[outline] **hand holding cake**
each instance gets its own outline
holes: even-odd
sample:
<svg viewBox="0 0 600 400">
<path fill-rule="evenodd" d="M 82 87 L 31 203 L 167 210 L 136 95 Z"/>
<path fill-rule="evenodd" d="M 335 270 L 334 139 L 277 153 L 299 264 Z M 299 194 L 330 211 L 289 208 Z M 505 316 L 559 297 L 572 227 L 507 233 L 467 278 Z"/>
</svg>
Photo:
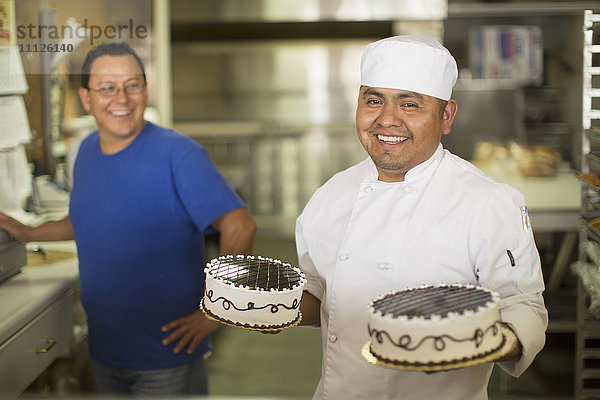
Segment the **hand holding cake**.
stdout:
<svg viewBox="0 0 600 400">
<path fill-rule="evenodd" d="M 304 273 L 289 264 L 275 259 L 258 256 L 230 255 L 213 259 L 205 268 L 206 278 L 205 295 L 202 301 L 202 309 L 209 316 L 226 324 L 243 328 L 267 332 L 276 332 L 297 324 L 301 318 L 299 310 L 304 285 L 306 281 Z"/>
<path fill-rule="evenodd" d="M 503 357 L 510 358 L 518 347 L 516 338 L 508 326 L 502 323 L 498 306 L 500 295 L 487 289 L 470 285 L 455 284 L 453 285 L 441 284 L 433 286 L 425 286 L 390 293 L 373 300 L 369 307 L 368 333 L 371 338 L 363 350 L 363 355 L 369 362 L 393 368 L 410 370 L 437 371 L 456 369 L 498 360 Z"/>
</svg>

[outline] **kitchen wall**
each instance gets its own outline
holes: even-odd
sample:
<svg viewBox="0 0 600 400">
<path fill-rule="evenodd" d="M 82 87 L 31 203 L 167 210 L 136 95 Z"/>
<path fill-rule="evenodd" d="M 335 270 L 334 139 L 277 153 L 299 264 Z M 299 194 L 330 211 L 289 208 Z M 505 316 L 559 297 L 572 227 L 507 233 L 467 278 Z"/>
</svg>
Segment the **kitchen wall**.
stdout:
<svg viewBox="0 0 600 400">
<path fill-rule="evenodd" d="M 452 134 L 444 138 L 444 145 L 465 158 L 472 158 L 476 142 L 485 140 L 551 146 L 557 149 L 567 163 L 578 165 L 578 140 L 581 122 L 581 31 L 583 3 L 556 2 L 546 3 L 457 2 L 429 4 L 436 14 L 427 19 L 400 12 L 377 13 L 370 3 L 358 1 L 326 1 L 290 2 L 288 10 L 274 2 L 253 0 L 246 10 L 244 1 L 202 1 L 172 0 L 173 112 L 175 127 L 206 145 L 216 162 L 249 205 L 253 214 L 269 223 L 260 224 L 291 231 L 294 220 L 314 190 L 335 172 L 348 167 L 366 156 L 356 138 L 353 124 L 359 73 L 359 59 L 365 44 L 382 37 L 403 33 L 424 34 L 438 38 L 445 43 L 457 59 L 462 74 L 454 92 L 460 109 Z M 544 71 L 537 82 L 488 82 L 470 80 L 468 30 L 481 25 L 535 26 L 541 28 Z M 408 9 L 417 9 L 422 2 L 412 2 Z M 383 6 L 391 7 L 391 2 L 382 2 Z"/>
<path fill-rule="evenodd" d="M 481 140 L 515 140 L 555 146 L 570 165 L 578 165 L 581 100 L 581 10 L 593 2 L 482 2 L 434 0 L 388 0 L 375 3 L 369 0 L 289 0 L 284 3 L 274 0 L 169 0 L 171 38 L 170 47 L 159 59 L 172 61 L 172 92 L 155 86 L 153 70 L 157 42 L 138 49 L 147 62 L 152 106 L 160 100 L 172 104 L 173 126 L 207 146 L 216 162 L 249 205 L 253 213 L 275 227 L 289 227 L 313 191 L 334 173 L 364 158 L 365 154 L 355 137 L 353 122 L 359 74 L 359 59 L 365 44 L 382 37 L 402 33 L 424 34 L 441 39 L 457 58 L 462 76 L 454 92 L 462 105 L 452 134 L 443 143 L 458 154 L 468 158 L 472 156 L 474 143 Z M 469 68 L 468 30 L 477 25 L 514 25 L 537 26 L 542 29 L 544 70 L 541 84 L 503 86 L 474 84 L 465 73 Z M 41 7 L 58 8 L 61 25 L 68 16 L 99 25 L 148 11 L 151 0 L 128 1 L 100 0 L 81 2 L 73 0 L 18 0 L 17 21 L 35 20 Z M 90 45 L 84 44 L 62 66 L 71 73 L 60 82 L 65 88 L 59 107 L 65 119 L 83 114 L 76 93 L 80 64 Z M 32 75 L 26 100 L 32 127 L 37 134 L 28 151 L 32 158 L 39 158 L 43 143 L 40 133 L 42 129 L 39 76 Z M 25 65 L 36 61 L 24 56 Z"/>
</svg>

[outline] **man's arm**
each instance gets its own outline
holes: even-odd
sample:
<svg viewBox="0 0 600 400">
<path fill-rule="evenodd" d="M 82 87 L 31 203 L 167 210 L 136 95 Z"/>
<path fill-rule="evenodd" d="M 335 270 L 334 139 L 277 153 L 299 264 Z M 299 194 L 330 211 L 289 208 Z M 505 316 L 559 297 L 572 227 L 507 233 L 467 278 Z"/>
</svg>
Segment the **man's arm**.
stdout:
<svg viewBox="0 0 600 400">
<path fill-rule="evenodd" d="M 478 227 L 477 232 L 473 234 L 474 242 L 473 248 L 478 250 L 475 260 L 479 284 L 497 292 L 500 296 L 499 308 L 502 322 L 514 332 L 518 339 L 517 347 L 497 362 L 510 376 L 519 377 L 531 363 L 544 346 L 548 317 L 543 298 L 544 283 L 540 259 L 524 204 L 523 195 L 510 186 L 502 185 L 493 192 L 474 225 Z"/>
<path fill-rule="evenodd" d="M 75 238 L 71 221 L 69 216 L 57 221 L 47 222 L 41 225 L 34 227 L 27 226 L 12 218 L 4 214 L 0 213 L 0 228 L 4 229 L 10 235 L 16 239 L 24 243 L 35 241 L 52 241 L 71 240 Z"/>
<path fill-rule="evenodd" d="M 212 223 L 212 226 L 220 232 L 220 245 L 219 254 L 224 255 L 251 254 L 256 227 L 255 223 L 245 208 L 240 208 L 224 214 Z"/>
</svg>

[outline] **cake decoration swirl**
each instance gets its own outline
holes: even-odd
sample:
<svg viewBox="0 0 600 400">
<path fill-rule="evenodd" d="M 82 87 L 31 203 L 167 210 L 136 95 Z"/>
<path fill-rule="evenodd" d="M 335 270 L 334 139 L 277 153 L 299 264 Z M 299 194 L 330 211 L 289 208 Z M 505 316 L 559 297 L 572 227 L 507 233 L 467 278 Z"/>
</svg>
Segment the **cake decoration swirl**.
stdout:
<svg viewBox="0 0 600 400">
<path fill-rule="evenodd" d="M 280 303 L 276 304 L 269 303 L 264 305 L 260 307 L 256 306 L 254 302 L 248 302 L 247 306 L 244 308 L 239 307 L 234 304 L 233 301 L 228 299 L 223 296 L 213 299 L 214 295 L 213 290 L 209 290 L 205 292 L 205 296 L 211 303 L 215 303 L 222 300 L 222 305 L 223 309 L 228 310 L 232 307 L 236 310 L 241 312 L 255 310 L 260 310 L 270 308 L 271 313 L 277 313 L 279 310 L 279 306 L 289 310 L 293 310 L 298 309 L 300 304 L 297 299 L 293 299 L 292 304 L 289 306 L 285 304 Z"/>
<path fill-rule="evenodd" d="M 481 346 L 487 334 L 491 333 L 491 335 L 496 336 L 500 334 L 499 325 L 501 321 L 497 321 L 484 330 L 480 328 L 476 328 L 473 334 L 464 338 L 456 338 L 446 334 L 439 336 L 430 335 L 421 337 L 417 344 L 411 345 L 413 341 L 410 334 L 401 335 L 396 342 L 388 331 L 380 331 L 376 329 L 372 329 L 370 325 L 368 326 L 369 336 L 373 337 L 380 344 L 384 343 L 385 337 L 392 344 L 407 351 L 416 351 L 428 341 L 432 341 L 432 347 L 437 351 L 444 351 L 447 347 L 446 342 L 450 341 L 458 343 L 465 342 L 473 342 L 476 349 Z"/>
</svg>

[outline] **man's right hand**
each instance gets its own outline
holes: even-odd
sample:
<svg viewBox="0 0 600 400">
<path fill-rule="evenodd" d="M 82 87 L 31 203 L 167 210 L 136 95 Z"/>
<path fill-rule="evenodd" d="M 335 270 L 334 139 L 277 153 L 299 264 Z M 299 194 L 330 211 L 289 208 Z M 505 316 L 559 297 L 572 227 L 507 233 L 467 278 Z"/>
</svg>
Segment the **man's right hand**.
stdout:
<svg viewBox="0 0 600 400">
<path fill-rule="evenodd" d="M 20 241 L 25 243 L 31 240 L 30 237 L 32 228 L 27 226 L 23 224 L 11 217 L 7 215 L 0 213 L 0 228 L 4 229 L 10 236 Z"/>
<path fill-rule="evenodd" d="M 32 241 L 52 241 L 71 240 L 75 238 L 71 221 L 68 216 L 60 220 L 48 222 L 36 227 L 31 227 L 26 225 L 7 215 L 0 213 L 0 228 L 4 229 L 10 236 L 24 243 Z"/>
</svg>

